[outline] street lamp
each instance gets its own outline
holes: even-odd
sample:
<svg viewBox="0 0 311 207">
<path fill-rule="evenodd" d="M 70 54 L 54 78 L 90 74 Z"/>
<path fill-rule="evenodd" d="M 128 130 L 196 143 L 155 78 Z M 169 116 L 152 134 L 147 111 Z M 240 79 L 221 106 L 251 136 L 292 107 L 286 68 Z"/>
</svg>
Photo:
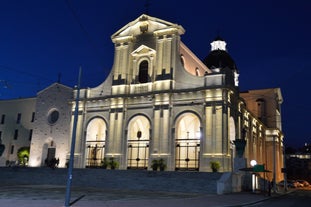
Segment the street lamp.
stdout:
<svg viewBox="0 0 311 207">
<path fill-rule="evenodd" d="M 276 145 L 275 140 L 276 142 L 275 134 L 273 137 L 273 184 L 272 188 L 273 186 L 273 191 L 276 192 Z"/>
<path fill-rule="evenodd" d="M 255 160 L 251 160 L 250 163 L 250 164 L 253 168 L 256 164 L 257 166 L 257 161 Z"/>
<path fill-rule="evenodd" d="M 71 195 L 72 174 L 74 161 L 75 143 L 76 139 L 76 133 L 78 118 L 79 101 L 80 93 L 80 85 L 81 75 L 82 69 L 80 68 L 79 72 L 79 76 L 77 89 L 77 93 L 75 103 L 74 120 L 72 133 L 71 146 L 69 162 L 68 171 L 67 181 L 66 190 L 65 203 L 65 207 L 69 207 L 71 205 L 70 201 Z"/>
<path fill-rule="evenodd" d="M 256 175 L 253 170 L 252 175 L 252 192 L 255 192 L 256 188 Z M 255 167 L 257 165 L 257 161 L 256 160 L 252 160 L 251 159 L 250 164 L 254 169 L 254 165 Z"/>
</svg>

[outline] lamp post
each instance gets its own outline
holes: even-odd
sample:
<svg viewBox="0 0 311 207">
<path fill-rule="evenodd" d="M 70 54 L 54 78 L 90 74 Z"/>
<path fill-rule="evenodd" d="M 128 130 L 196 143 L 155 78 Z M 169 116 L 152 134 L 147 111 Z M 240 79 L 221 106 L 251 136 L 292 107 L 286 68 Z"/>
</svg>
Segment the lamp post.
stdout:
<svg viewBox="0 0 311 207">
<path fill-rule="evenodd" d="M 256 175 L 253 171 L 252 174 L 252 192 L 254 193 L 256 189 L 256 183 L 257 185 L 256 179 Z M 252 160 L 251 159 L 250 164 L 253 168 L 255 168 L 253 167 L 257 165 L 257 161 L 256 160 Z"/>
<path fill-rule="evenodd" d="M 287 175 L 286 160 L 286 155 L 285 146 L 283 143 L 283 167 L 284 171 L 283 169 L 284 181 L 284 191 L 286 192 L 288 190 L 287 187 Z"/>
<path fill-rule="evenodd" d="M 66 191 L 65 202 L 65 207 L 69 207 L 71 205 L 70 203 L 71 191 L 72 175 L 74 160 L 75 142 L 76 136 L 76 132 L 78 117 L 79 102 L 80 88 L 81 70 L 82 72 L 81 67 L 79 71 L 79 76 L 77 90 L 77 94 L 75 102 L 75 106 L 74 119 L 72 137 L 71 142 L 71 146 L 69 163 L 67 181 Z"/>
<path fill-rule="evenodd" d="M 272 188 L 273 186 L 273 191 L 276 192 L 276 153 L 275 138 L 275 134 L 273 137 L 273 184 Z"/>
</svg>

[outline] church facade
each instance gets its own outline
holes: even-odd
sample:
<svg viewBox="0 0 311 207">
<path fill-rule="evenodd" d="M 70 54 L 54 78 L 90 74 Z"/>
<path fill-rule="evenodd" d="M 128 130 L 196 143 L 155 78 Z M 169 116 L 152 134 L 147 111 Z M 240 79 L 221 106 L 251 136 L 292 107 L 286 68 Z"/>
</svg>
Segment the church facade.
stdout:
<svg viewBox="0 0 311 207">
<path fill-rule="evenodd" d="M 60 160 L 59 167 L 65 167 L 70 153 L 71 138 L 75 137 L 74 167 L 101 167 L 104 159 L 112 159 L 117 163 L 119 169 L 136 169 L 151 170 L 154 160 L 160 160 L 165 163 L 165 170 L 172 171 L 179 170 L 212 172 L 211 162 L 216 162 L 220 164 L 219 172 L 230 172 L 235 170 L 235 158 L 241 156 L 245 158 L 247 167 L 250 160 L 255 160 L 269 170 L 276 171 L 277 180 L 282 180 L 283 154 L 283 136 L 281 122 L 281 112 L 282 94 L 279 88 L 252 90 L 244 92 L 239 92 L 239 72 L 234 61 L 228 53 L 225 41 L 218 36 L 211 44 L 211 50 L 204 60 L 201 60 L 180 40 L 185 31 L 183 27 L 148 15 L 141 15 L 111 36 L 114 46 L 114 62 L 111 72 L 104 82 L 95 88 L 71 89 L 60 84 L 55 84 L 37 94 L 33 104 L 35 115 L 32 138 L 29 142 L 30 149 L 29 166 L 34 167 L 44 166 L 45 161 L 55 157 Z M 242 140 L 246 144 L 242 155 L 236 153 L 237 147 L 236 143 Z M 77 125 L 74 127 L 74 110 L 78 107 Z M 79 91 L 79 101 L 74 101 Z M 12 142 L 2 140 L 7 146 Z M 73 128 L 77 129 L 73 135 Z"/>
</svg>

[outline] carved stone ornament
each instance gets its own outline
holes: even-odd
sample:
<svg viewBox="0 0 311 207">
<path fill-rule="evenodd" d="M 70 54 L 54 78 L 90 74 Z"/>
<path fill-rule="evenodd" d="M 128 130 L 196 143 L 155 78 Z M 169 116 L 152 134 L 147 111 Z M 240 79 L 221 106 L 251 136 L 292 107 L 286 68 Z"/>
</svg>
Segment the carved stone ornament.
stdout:
<svg viewBox="0 0 311 207">
<path fill-rule="evenodd" d="M 143 34 L 144 33 L 148 31 L 148 22 L 147 21 L 144 21 L 140 22 L 140 30 Z"/>
</svg>

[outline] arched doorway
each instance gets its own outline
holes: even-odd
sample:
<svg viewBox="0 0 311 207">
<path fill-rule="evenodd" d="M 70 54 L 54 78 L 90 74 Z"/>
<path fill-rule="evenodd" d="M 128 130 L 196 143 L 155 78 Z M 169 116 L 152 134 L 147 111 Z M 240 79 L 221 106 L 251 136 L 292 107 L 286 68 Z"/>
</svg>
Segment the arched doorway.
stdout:
<svg viewBox="0 0 311 207">
<path fill-rule="evenodd" d="M 150 132 L 150 122 L 145 116 L 139 115 L 131 119 L 128 126 L 128 135 L 127 139 L 128 143 L 127 162 L 127 168 L 130 169 L 147 169 L 148 165 L 149 150 Z"/>
<path fill-rule="evenodd" d="M 96 168 L 101 166 L 101 163 L 104 158 L 105 148 L 106 132 L 106 128 L 107 130 L 106 124 L 103 119 L 99 118 L 93 118 L 89 123 L 87 127 L 86 138 L 86 152 L 85 150 L 86 156 L 86 165 L 84 166 L 91 168 Z"/>
<path fill-rule="evenodd" d="M 53 139 L 54 138 L 48 137 L 50 138 L 47 138 L 43 146 L 42 154 L 42 158 L 44 158 L 44 166 L 51 166 L 54 159 L 56 160 L 56 145 Z"/>
<path fill-rule="evenodd" d="M 178 118 L 176 123 L 175 152 L 175 166 L 176 170 L 199 170 L 199 160 L 201 131 L 200 130 L 200 120 L 195 114 L 187 112 L 183 114 Z"/>
</svg>

